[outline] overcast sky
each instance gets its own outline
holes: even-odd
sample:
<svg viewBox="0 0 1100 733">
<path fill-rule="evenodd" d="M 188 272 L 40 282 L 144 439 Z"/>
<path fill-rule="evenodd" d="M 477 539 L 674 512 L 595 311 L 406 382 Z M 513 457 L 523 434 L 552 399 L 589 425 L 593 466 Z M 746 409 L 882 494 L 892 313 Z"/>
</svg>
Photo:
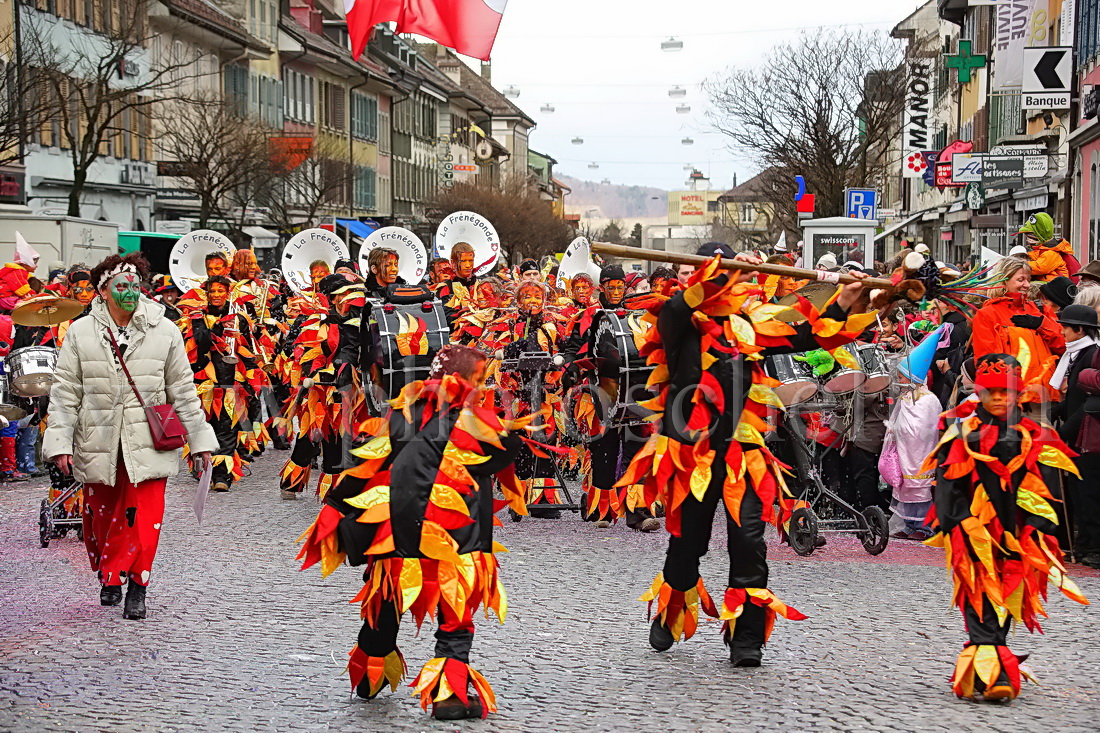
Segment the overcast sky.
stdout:
<svg viewBox="0 0 1100 733">
<path fill-rule="evenodd" d="M 530 146 L 559 160 L 558 171 L 588 180 L 610 179 L 613 183 L 650 185 L 672 190 L 682 188 L 687 176 L 684 165 L 693 164 L 712 177 L 712 188 L 728 188 L 735 172 L 742 181 L 755 171 L 748 162 L 736 161 L 726 149 L 721 136 L 709 130 L 699 82 L 731 65 L 755 65 L 766 50 L 802 30 L 856 23 L 885 33 L 920 5 L 916 0 L 696 0 L 692 2 L 641 2 L 637 0 L 509 0 L 492 55 L 493 83 L 499 90 L 513 84 L 521 90 L 516 101 L 537 123 Z M 686 88 L 690 113 L 678 114 L 667 92 L 674 84 Z M 671 35 L 683 41 L 683 50 L 673 53 L 661 51 L 661 41 Z M 552 115 L 539 110 L 548 102 L 556 108 Z M 691 147 L 680 143 L 685 136 L 695 140 Z M 580 146 L 570 143 L 577 135 L 585 140 Z"/>
</svg>

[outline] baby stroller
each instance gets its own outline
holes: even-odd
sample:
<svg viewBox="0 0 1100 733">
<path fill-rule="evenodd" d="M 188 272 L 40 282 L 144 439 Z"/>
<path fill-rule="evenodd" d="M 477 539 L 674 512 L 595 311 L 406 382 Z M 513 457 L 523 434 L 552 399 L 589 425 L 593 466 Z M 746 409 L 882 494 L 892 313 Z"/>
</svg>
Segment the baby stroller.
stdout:
<svg viewBox="0 0 1100 733">
<path fill-rule="evenodd" d="M 48 497 L 41 501 L 39 520 L 39 535 L 41 547 L 47 549 L 51 540 L 64 537 L 71 530 L 75 530 L 77 539 L 83 542 L 83 485 L 71 476 L 63 473 L 56 465 L 51 463 L 49 467 L 51 482 Z"/>
</svg>

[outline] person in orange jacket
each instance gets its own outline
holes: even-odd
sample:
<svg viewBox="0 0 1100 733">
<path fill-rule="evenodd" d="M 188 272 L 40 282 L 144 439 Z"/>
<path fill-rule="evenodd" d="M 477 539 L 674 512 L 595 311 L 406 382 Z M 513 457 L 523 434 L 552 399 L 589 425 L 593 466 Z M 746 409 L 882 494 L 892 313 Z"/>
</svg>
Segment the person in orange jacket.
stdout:
<svg viewBox="0 0 1100 733">
<path fill-rule="evenodd" d="M 1072 245 L 1064 239 L 1055 240 L 1053 220 L 1048 214 L 1041 212 L 1031 216 L 1019 233 L 1024 235 L 1029 247 L 1028 258 L 1031 265 L 1031 277 L 1035 280 L 1049 281 L 1059 276 L 1072 277 L 1080 269 L 1080 265 L 1073 253 Z"/>
<path fill-rule="evenodd" d="M 16 241 L 14 262 L 6 263 L 0 270 L 0 312 L 9 314 L 18 302 L 32 293 L 28 280 L 37 267 L 39 255 L 26 241 L 19 232 L 16 232 Z"/>
<path fill-rule="evenodd" d="M 1026 375 L 1028 385 L 1037 385 L 1028 391 L 1021 401 L 1035 401 L 1042 396 L 1034 391 L 1047 388 L 1059 357 L 1065 351 L 1065 339 L 1051 307 L 1045 304 L 1041 307 L 1026 298 L 1032 275 L 1031 266 L 1023 258 L 1007 257 L 996 264 L 995 276 L 1004 278 L 1004 293 L 987 301 L 975 314 L 972 324 L 974 358 L 979 360 L 987 354 L 1009 354 L 1017 358 L 1021 357 L 1021 343 L 1028 349 Z"/>
</svg>

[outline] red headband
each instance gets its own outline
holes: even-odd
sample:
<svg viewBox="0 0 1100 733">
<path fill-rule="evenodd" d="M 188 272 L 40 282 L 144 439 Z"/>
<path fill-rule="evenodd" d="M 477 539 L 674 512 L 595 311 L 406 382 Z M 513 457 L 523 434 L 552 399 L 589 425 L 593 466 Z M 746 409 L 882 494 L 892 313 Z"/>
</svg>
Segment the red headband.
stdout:
<svg viewBox="0 0 1100 733">
<path fill-rule="evenodd" d="M 980 388 L 989 389 L 1008 389 L 1020 391 L 1023 385 L 1021 371 L 1018 365 L 1010 365 L 1003 361 L 983 361 L 978 363 L 976 368 L 975 385 Z"/>
</svg>

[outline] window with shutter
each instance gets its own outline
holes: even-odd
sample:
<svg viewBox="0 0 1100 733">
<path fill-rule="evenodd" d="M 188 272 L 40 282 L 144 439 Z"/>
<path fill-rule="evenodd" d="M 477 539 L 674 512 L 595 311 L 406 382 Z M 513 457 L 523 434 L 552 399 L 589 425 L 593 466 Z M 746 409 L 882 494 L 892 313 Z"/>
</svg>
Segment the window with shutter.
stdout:
<svg viewBox="0 0 1100 733">
<path fill-rule="evenodd" d="M 333 96 L 334 100 L 333 111 L 333 126 L 335 130 L 345 130 L 345 90 L 339 87 L 333 86 Z"/>
<path fill-rule="evenodd" d="M 277 102 L 276 113 L 276 127 L 283 128 L 285 114 L 284 97 L 284 82 L 275 79 L 275 88 L 276 86 L 275 98 Z"/>
</svg>

